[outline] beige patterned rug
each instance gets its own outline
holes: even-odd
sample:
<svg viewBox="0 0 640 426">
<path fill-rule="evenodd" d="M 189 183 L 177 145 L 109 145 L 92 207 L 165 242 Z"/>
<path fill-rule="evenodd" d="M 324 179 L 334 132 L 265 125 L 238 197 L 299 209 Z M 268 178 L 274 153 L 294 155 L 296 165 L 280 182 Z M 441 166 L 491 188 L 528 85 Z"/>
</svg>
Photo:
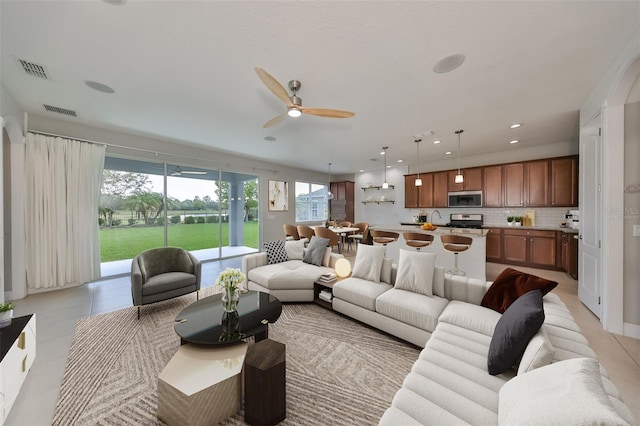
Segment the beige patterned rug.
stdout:
<svg viewBox="0 0 640 426">
<path fill-rule="evenodd" d="M 285 304 L 280 320 L 270 326 L 269 338 L 286 344 L 287 418 L 282 425 L 356 425 L 377 424 L 419 354 L 418 348 L 314 304 Z M 53 425 L 155 425 L 163 423 L 157 419 L 157 377 L 179 347 L 179 339 L 173 330 L 174 318 L 186 306 L 195 301 L 195 294 L 143 307 L 140 322 L 136 318 L 136 309 L 130 308 L 81 320 L 77 324 L 53 421 Z M 231 425 L 244 425 L 242 411 L 224 423 Z M 202 297 L 214 292 L 213 287 L 203 289 Z"/>
</svg>

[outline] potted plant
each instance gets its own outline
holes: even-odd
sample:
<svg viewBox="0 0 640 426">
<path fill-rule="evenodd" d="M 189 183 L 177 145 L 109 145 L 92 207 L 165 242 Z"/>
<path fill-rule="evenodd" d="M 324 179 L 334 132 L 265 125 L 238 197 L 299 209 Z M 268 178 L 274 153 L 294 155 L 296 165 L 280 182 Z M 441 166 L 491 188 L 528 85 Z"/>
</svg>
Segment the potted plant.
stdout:
<svg viewBox="0 0 640 426">
<path fill-rule="evenodd" d="M 514 216 L 508 216 L 507 218 L 508 226 L 513 226 Z"/>
<path fill-rule="evenodd" d="M 517 216 L 513 219 L 515 219 L 515 226 L 521 226 L 522 222 L 522 218 L 521 216 Z"/>
<path fill-rule="evenodd" d="M 8 302 L 6 303 L 0 303 L 0 328 L 9 325 L 11 322 L 13 314 L 13 309 L 14 307 L 12 302 Z"/>
</svg>

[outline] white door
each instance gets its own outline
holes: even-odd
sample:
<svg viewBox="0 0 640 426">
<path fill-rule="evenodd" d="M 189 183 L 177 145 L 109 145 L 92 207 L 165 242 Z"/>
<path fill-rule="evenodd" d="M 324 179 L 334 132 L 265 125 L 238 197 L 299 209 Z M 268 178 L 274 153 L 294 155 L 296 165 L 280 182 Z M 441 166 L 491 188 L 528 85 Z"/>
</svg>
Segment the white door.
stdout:
<svg viewBox="0 0 640 426">
<path fill-rule="evenodd" d="M 599 318 L 601 317 L 601 284 L 602 262 L 601 239 L 601 143 L 600 129 L 595 130 L 580 138 L 580 196 L 579 270 L 578 295 L 580 300 Z"/>
</svg>

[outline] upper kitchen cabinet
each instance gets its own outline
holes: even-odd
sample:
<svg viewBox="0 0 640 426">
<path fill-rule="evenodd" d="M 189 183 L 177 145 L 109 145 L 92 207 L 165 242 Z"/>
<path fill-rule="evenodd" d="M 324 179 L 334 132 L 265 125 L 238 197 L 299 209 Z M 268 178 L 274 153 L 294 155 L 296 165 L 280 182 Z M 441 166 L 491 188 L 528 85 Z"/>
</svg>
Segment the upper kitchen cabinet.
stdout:
<svg viewBox="0 0 640 426">
<path fill-rule="evenodd" d="M 525 183 L 526 205 L 533 207 L 544 207 L 549 206 L 549 160 L 545 160 L 525 162 Z"/>
<path fill-rule="evenodd" d="M 455 177 L 457 174 L 457 169 L 448 171 L 448 191 L 452 192 L 465 191 L 478 191 L 482 190 L 482 167 L 472 168 L 462 169 L 461 172 L 464 178 L 464 183 L 455 183 Z"/>
<path fill-rule="evenodd" d="M 422 186 L 415 186 L 415 181 L 418 175 L 417 174 L 405 175 L 405 208 L 430 208 L 434 207 L 434 193 L 433 189 L 434 173 L 421 173 L 420 177 L 422 181 Z"/>
<path fill-rule="evenodd" d="M 551 207 L 574 207 L 578 206 L 578 160 L 576 156 L 571 157 L 555 158 L 550 160 L 551 174 Z"/>
<path fill-rule="evenodd" d="M 524 206 L 524 163 L 514 163 L 512 164 L 507 164 L 503 166 L 504 188 L 504 207 L 520 207 Z"/>
<path fill-rule="evenodd" d="M 503 188 L 502 169 L 502 165 L 492 166 L 484 167 L 483 176 L 483 203 L 484 207 L 501 207 L 503 204 L 502 197 L 503 199 Z"/>
<path fill-rule="evenodd" d="M 448 207 L 448 171 L 443 171 L 439 172 L 430 173 L 433 175 L 433 208 L 444 208 Z"/>
</svg>

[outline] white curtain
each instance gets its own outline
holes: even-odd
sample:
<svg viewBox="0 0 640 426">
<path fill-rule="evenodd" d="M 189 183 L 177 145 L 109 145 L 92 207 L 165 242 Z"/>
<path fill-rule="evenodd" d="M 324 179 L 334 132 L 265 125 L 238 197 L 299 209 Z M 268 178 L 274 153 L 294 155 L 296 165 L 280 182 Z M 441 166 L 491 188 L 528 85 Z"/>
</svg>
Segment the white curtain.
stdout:
<svg viewBox="0 0 640 426">
<path fill-rule="evenodd" d="M 101 145 L 31 133 L 27 133 L 25 167 L 26 195 L 26 251 L 25 255 L 27 286 L 30 292 L 44 291 L 79 285 L 100 278 L 100 256 L 97 214 L 105 155 L 105 147 Z"/>
</svg>

